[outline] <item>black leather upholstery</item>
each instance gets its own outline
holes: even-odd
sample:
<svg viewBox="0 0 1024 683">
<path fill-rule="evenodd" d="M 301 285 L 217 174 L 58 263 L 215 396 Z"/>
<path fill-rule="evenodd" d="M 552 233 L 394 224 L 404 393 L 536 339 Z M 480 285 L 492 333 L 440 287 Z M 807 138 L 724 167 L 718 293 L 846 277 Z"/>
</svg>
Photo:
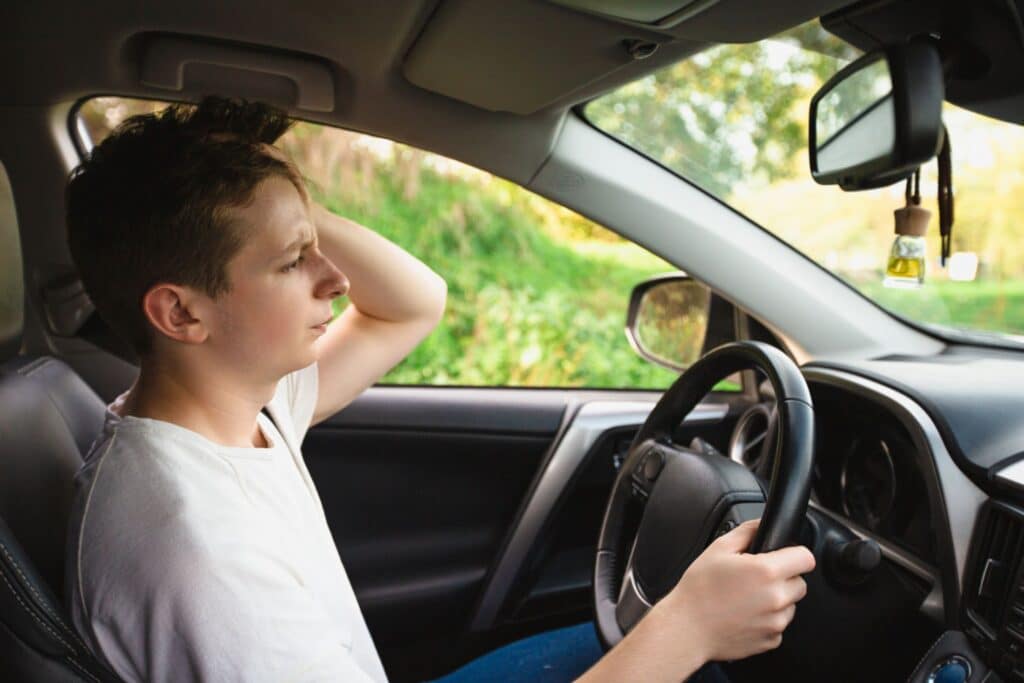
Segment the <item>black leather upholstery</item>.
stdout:
<svg viewBox="0 0 1024 683">
<path fill-rule="evenodd" d="M 74 476 L 81 463 L 81 457 L 102 427 L 104 404 L 71 369 L 58 359 L 17 357 L 0 366 L 0 681 L 117 681 L 96 661 L 76 634 L 62 604 L 64 552 Z"/>
<path fill-rule="evenodd" d="M 95 393 L 63 362 L 47 357 L 32 359 L 17 357 L 0 367 L 0 501 L 0 515 L 26 552 L 43 578 L 59 597 L 63 595 L 63 567 L 67 520 L 73 492 L 73 478 L 82 463 L 82 456 L 102 427 L 104 405 Z"/>
</svg>

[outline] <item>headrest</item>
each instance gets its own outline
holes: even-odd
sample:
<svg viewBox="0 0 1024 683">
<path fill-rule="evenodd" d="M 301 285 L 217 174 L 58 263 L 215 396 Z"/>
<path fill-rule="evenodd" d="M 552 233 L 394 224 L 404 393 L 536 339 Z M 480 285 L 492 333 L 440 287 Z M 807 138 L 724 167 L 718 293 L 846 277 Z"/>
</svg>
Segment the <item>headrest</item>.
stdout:
<svg viewBox="0 0 1024 683">
<path fill-rule="evenodd" d="M 22 257 L 17 217 L 12 189 L 5 167 L 0 162 L 0 363 L 16 355 L 21 347 L 24 318 L 24 285 Z"/>
</svg>

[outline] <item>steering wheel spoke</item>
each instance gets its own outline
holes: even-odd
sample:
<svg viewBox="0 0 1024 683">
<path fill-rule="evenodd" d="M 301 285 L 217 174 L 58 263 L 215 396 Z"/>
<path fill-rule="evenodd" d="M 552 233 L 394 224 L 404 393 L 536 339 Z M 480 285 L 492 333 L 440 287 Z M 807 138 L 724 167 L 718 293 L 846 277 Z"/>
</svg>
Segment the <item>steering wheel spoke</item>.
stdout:
<svg viewBox="0 0 1024 683">
<path fill-rule="evenodd" d="M 652 607 L 650 603 L 643 594 L 634 576 L 632 562 L 633 558 L 631 553 L 630 560 L 627 566 L 615 611 L 616 622 L 624 634 L 629 632 Z"/>
</svg>

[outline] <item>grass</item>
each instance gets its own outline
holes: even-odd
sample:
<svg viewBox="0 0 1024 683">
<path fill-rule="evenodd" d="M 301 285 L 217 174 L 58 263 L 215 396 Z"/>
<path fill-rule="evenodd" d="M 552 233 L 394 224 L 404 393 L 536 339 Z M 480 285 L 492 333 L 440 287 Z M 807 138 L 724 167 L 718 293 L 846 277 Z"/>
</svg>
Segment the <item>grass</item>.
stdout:
<svg viewBox="0 0 1024 683">
<path fill-rule="evenodd" d="M 927 282 L 921 288 L 914 290 L 889 289 L 883 286 L 880 281 L 857 283 L 859 289 L 888 309 L 917 321 L 1018 335 L 1024 334 L 1024 279 L 999 282 L 985 281 L 960 282 L 948 281 Z"/>
</svg>

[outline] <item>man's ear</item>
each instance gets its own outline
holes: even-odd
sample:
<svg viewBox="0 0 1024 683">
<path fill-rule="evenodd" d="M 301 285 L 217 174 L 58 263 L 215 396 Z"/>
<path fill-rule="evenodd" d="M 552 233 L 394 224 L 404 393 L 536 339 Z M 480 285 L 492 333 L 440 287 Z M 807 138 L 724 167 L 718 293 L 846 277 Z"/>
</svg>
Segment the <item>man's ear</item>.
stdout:
<svg viewBox="0 0 1024 683">
<path fill-rule="evenodd" d="M 198 314 L 198 300 L 199 294 L 190 288 L 171 284 L 160 283 L 150 288 L 143 297 L 142 305 L 144 313 L 151 324 L 158 332 L 171 339 L 188 344 L 196 344 L 204 342 L 210 333 Z"/>
</svg>

